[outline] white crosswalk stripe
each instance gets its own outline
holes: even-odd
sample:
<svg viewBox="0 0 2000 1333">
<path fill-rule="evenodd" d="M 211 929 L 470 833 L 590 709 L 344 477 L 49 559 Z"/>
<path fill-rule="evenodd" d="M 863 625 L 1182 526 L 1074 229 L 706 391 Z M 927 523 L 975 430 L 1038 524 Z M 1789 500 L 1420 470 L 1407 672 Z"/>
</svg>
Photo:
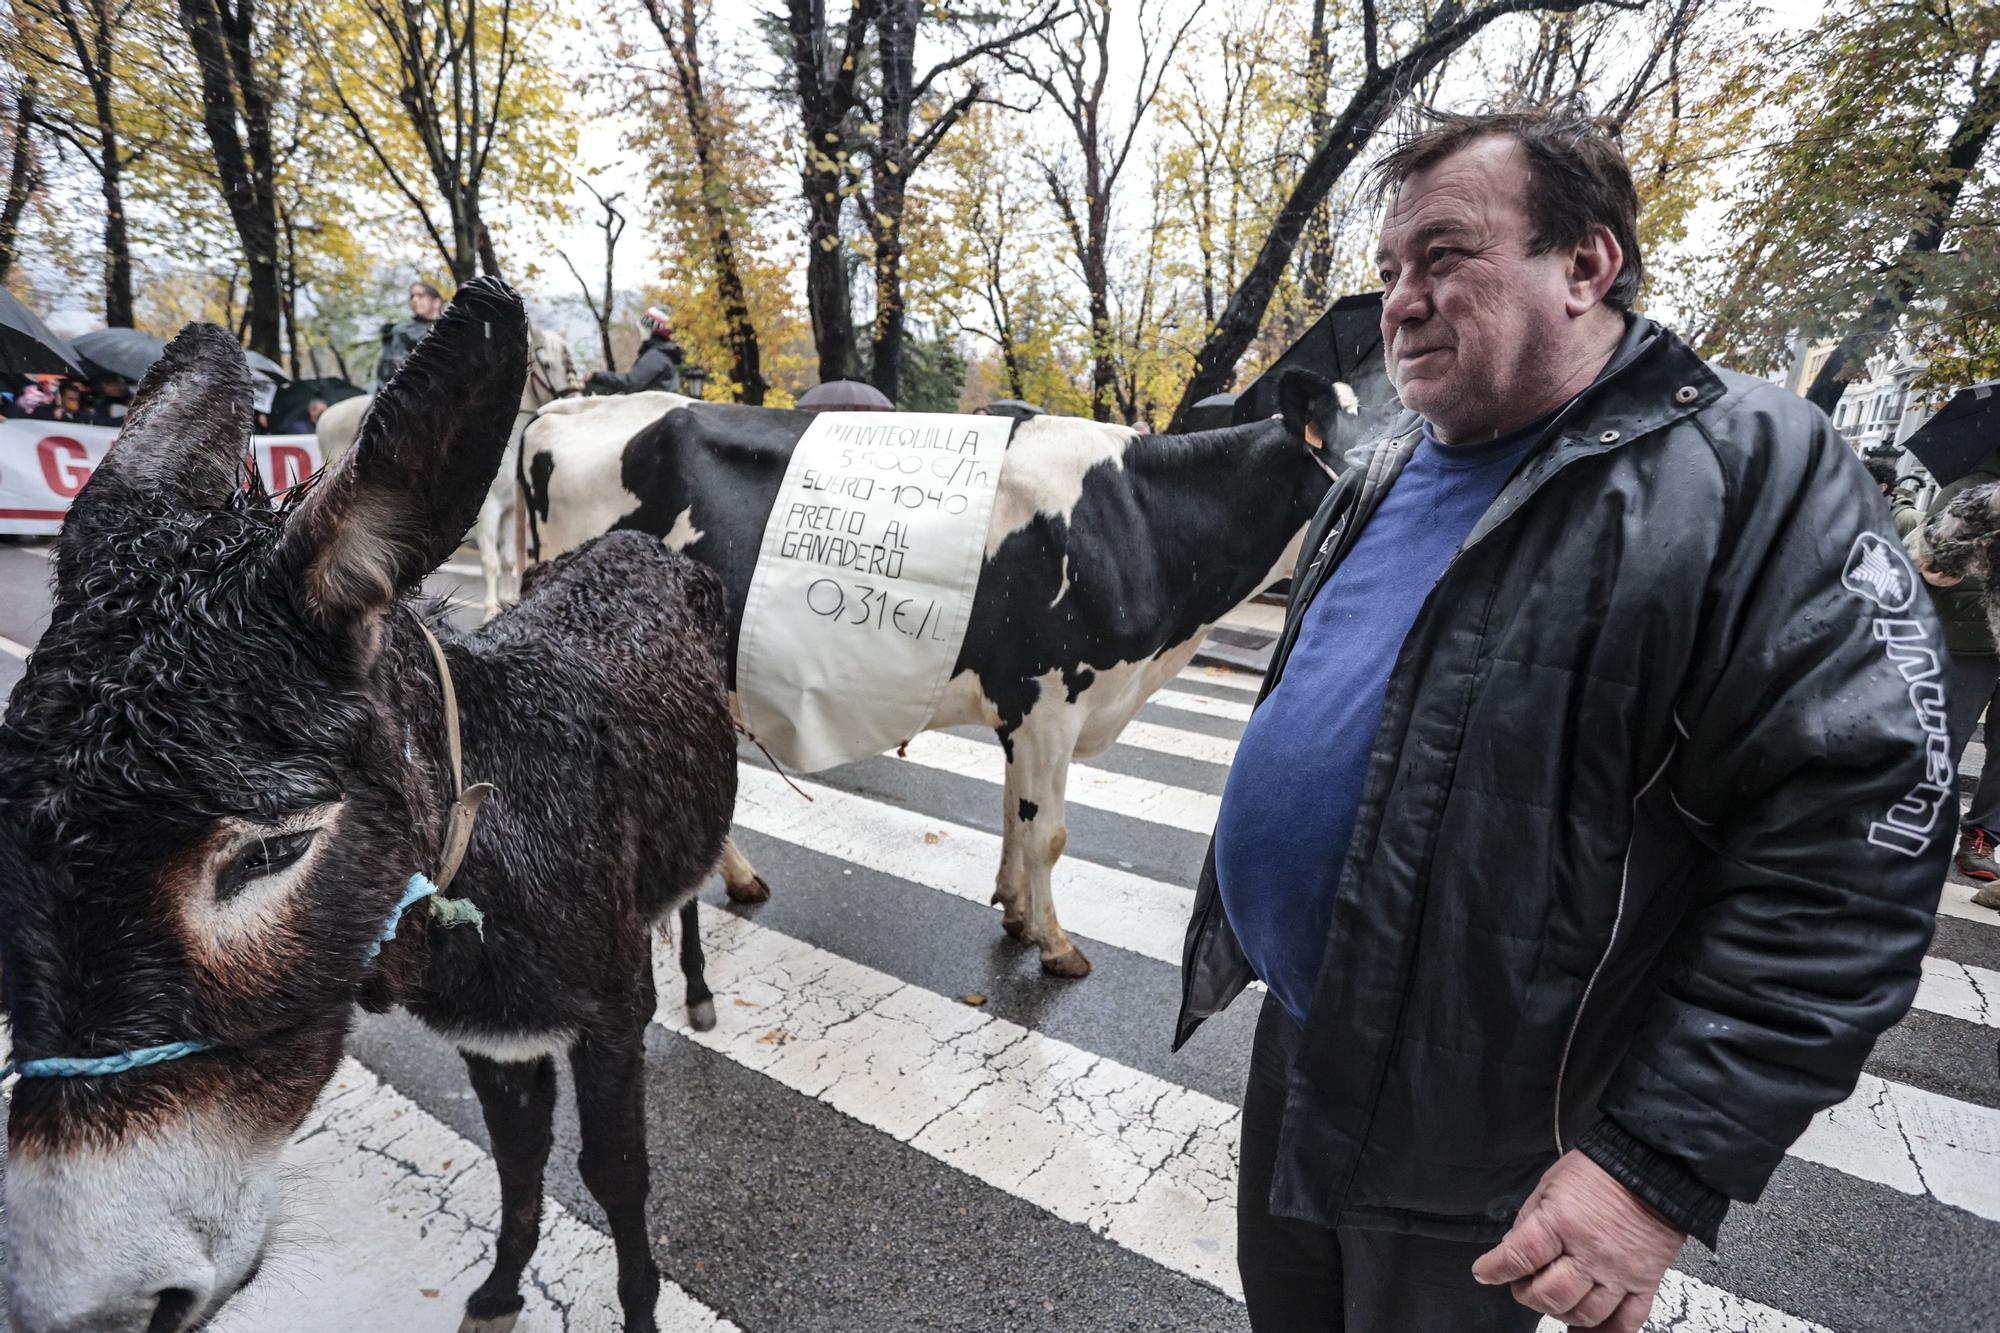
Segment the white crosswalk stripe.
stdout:
<svg viewBox="0 0 2000 1333">
<path fill-rule="evenodd" d="M 1216 698 L 1206 695 L 1168 688 L 1158 691 L 1149 698 L 1149 703 L 1209 717 L 1239 722 L 1247 722 L 1252 713 L 1252 703 L 1246 700 L 1241 702 Z"/>
<path fill-rule="evenodd" d="M 1099 768 L 1075 761 L 1069 768 L 1065 794 L 1068 803 L 1092 807 L 1206 836 L 1214 829 L 1220 806 L 1220 797 Z M 912 739 L 905 748 L 908 760 L 934 769 L 998 785 L 1004 781 L 1005 758 L 1000 748 L 961 736 L 934 731 Z"/>
</svg>

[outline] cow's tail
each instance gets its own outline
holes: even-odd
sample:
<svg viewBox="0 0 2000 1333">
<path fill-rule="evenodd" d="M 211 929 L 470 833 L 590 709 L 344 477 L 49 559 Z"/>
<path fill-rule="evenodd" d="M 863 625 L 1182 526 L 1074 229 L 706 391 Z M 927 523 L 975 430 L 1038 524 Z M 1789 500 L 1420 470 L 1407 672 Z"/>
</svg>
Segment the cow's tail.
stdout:
<svg viewBox="0 0 2000 1333">
<path fill-rule="evenodd" d="M 530 488 L 528 476 L 527 459 L 528 451 L 524 427 L 520 446 L 515 452 L 517 493 L 525 510 L 528 538 L 528 560 L 539 564 L 541 557 L 538 517 L 538 497 Z M 542 480 L 545 486 L 547 478 L 545 474 Z"/>
</svg>

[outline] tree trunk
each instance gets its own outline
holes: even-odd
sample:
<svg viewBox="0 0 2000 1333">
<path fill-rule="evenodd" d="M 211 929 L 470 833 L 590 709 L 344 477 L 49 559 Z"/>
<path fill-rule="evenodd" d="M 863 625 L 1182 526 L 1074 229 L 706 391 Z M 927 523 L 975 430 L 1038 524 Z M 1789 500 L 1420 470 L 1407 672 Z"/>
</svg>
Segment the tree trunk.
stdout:
<svg viewBox="0 0 2000 1333">
<path fill-rule="evenodd" d="M 682 0 L 678 36 L 657 7 L 657 0 L 648 0 L 649 12 L 674 61 L 676 80 L 681 94 L 700 185 L 703 216 L 708 225 L 708 242 L 725 323 L 724 343 L 732 360 L 731 378 L 738 387 L 739 400 L 750 405 L 762 405 L 768 386 L 761 372 L 760 347 L 751 317 L 726 203 L 730 190 L 716 163 L 714 136 L 702 79 L 698 41 L 699 23 L 695 0 Z"/>
<path fill-rule="evenodd" d="M 1309 324 L 1327 303 L 1333 256 L 1331 211 L 1327 200 L 1323 198 L 1311 211 L 1304 240 L 1305 252 L 1300 284 L 1301 297 Z M 1331 45 L 1326 12 L 1327 0 L 1314 0 L 1307 74 L 1308 97 L 1310 104 L 1309 132 L 1311 143 L 1323 142 L 1330 128 L 1329 90 L 1331 66 Z"/>
<path fill-rule="evenodd" d="M 133 327 L 134 317 L 133 271 L 128 230 L 123 202 L 121 171 L 114 134 L 107 129 L 102 138 L 101 188 L 106 210 L 103 231 L 105 250 L 105 320 L 109 327 Z"/>
<path fill-rule="evenodd" d="M 872 178 L 872 225 L 874 230 L 876 305 L 871 356 L 872 384 L 893 402 L 899 399 L 906 318 L 899 275 L 903 251 L 901 229 L 904 215 L 910 154 L 911 98 L 915 80 L 914 50 L 921 0 L 886 0 L 877 20 L 881 69 L 880 131 Z"/>
<path fill-rule="evenodd" d="M 1938 252 L 1949 230 L 1952 215 L 1967 178 L 1980 160 L 2000 118 L 2000 65 L 1996 65 L 1976 92 L 1973 101 L 1954 130 L 1945 160 L 1931 183 L 1932 204 L 1922 224 L 1908 236 L 1884 286 L 1871 301 L 1858 329 L 1840 339 L 1818 372 L 1805 397 L 1830 415 L 1846 388 L 1842 376 L 1853 349 L 1863 356 L 1876 341 L 1893 330 L 1903 311 L 1919 294 L 1917 274 L 1909 267 L 1912 260 Z"/>
<path fill-rule="evenodd" d="M 1588 0 L 1498 0 L 1466 14 L 1454 3 L 1440 8 L 1415 46 L 1386 67 L 1371 65 L 1293 188 L 1252 263 L 1196 356 L 1196 368 L 1176 408 L 1169 431 L 1183 430 L 1186 414 L 1199 399 L 1229 389 L 1237 364 L 1255 336 L 1311 214 L 1409 92 L 1471 38 L 1501 16 L 1532 9 L 1574 11 Z M 1365 33 L 1371 53 L 1374 49 L 1375 33 Z"/>
<path fill-rule="evenodd" d="M 18 255 L 20 220 L 39 182 L 39 177 L 31 134 L 36 112 L 37 96 L 36 83 L 32 77 L 23 81 L 16 98 L 12 153 L 7 191 L 4 202 L 0 204 L 0 281 L 10 272 Z"/>
<path fill-rule="evenodd" d="M 203 92 L 203 120 L 220 188 L 239 238 L 248 272 L 247 330 L 251 349 L 275 359 L 280 353 L 282 320 L 275 176 L 267 102 L 259 88 L 254 59 L 254 0 L 242 0 L 232 15 L 225 0 L 179 0 L 179 17 L 199 69 Z M 247 140 L 236 131 L 239 114 L 247 133 Z"/>
<path fill-rule="evenodd" d="M 787 0 L 787 17 L 804 140 L 800 182 L 807 209 L 806 289 L 821 382 L 851 377 L 855 364 L 852 298 L 840 228 L 847 163 L 847 121 L 856 104 L 855 88 L 862 36 L 875 14 L 875 0 L 857 0 L 851 5 L 843 47 L 832 69 L 822 55 L 827 35 L 823 0 Z"/>
</svg>

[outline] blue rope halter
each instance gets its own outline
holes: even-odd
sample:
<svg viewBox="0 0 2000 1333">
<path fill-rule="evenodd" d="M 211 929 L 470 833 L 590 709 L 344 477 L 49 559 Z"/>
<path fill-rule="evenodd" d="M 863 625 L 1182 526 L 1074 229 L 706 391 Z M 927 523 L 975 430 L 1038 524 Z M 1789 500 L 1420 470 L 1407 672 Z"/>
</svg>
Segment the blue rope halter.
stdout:
<svg viewBox="0 0 2000 1333">
<path fill-rule="evenodd" d="M 45 1057 L 0 1065 L 0 1080 L 12 1074 L 23 1078 L 56 1077 L 94 1077 L 121 1073 L 178 1059 L 212 1049 L 214 1043 L 194 1040 L 181 1040 L 100 1057 Z M 387 919 L 382 932 L 370 948 L 369 959 L 377 958 L 386 943 L 394 939 L 403 916 L 412 905 L 439 892 L 437 886 L 425 875 L 418 873 L 412 875 L 400 900 Z"/>
</svg>

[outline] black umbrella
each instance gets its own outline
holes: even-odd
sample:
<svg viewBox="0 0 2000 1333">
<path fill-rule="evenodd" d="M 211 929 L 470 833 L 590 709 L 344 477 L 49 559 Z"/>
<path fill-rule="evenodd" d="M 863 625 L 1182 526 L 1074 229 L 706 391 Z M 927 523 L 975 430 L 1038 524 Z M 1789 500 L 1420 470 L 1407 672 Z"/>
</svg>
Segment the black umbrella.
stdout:
<svg viewBox="0 0 2000 1333">
<path fill-rule="evenodd" d="M 989 414 L 1009 416 L 1024 420 L 1034 416 L 1046 414 L 1046 409 L 1034 404 L 1019 400 L 1000 400 L 986 404 L 986 410 Z"/>
<path fill-rule="evenodd" d="M 1192 404 L 1185 421 L 1185 429 L 1189 431 L 1207 430 L 1229 426 L 1233 422 L 1235 409 L 1241 395 L 1230 391 L 1207 396 Z"/>
<path fill-rule="evenodd" d="M 276 391 L 268 416 L 275 425 L 282 426 L 305 413 L 312 400 L 319 399 L 330 405 L 348 398 L 365 394 L 361 388 L 337 377 L 295 380 Z"/>
<path fill-rule="evenodd" d="M 66 340 L 50 331 L 42 320 L 6 291 L 0 289 L 0 370 L 14 374 L 82 372 L 84 368 L 76 349 Z"/>
<path fill-rule="evenodd" d="M 127 328 L 106 328 L 81 335 L 75 341 L 75 347 L 89 366 L 99 372 L 115 375 L 136 383 L 165 350 L 165 340 L 139 330 Z M 275 362 L 257 353 L 245 350 L 246 361 L 252 370 L 280 382 L 290 379 Z"/>
<path fill-rule="evenodd" d="M 2000 447 L 2000 379 L 1963 388 L 1905 442 L 1905 447 L 1921 461 L 1940 485 L 1948 485 L 1972 471 L 1980 461 Z"/>
<path fill-rule="evenodd" d="M 887 411 L 894 410 L 894 402 L 873 386 L 862 382 L 844 379 L 821 383 L 808 390 L 797 401 L 797 407 L 810 410 Z"/>
</svg>

